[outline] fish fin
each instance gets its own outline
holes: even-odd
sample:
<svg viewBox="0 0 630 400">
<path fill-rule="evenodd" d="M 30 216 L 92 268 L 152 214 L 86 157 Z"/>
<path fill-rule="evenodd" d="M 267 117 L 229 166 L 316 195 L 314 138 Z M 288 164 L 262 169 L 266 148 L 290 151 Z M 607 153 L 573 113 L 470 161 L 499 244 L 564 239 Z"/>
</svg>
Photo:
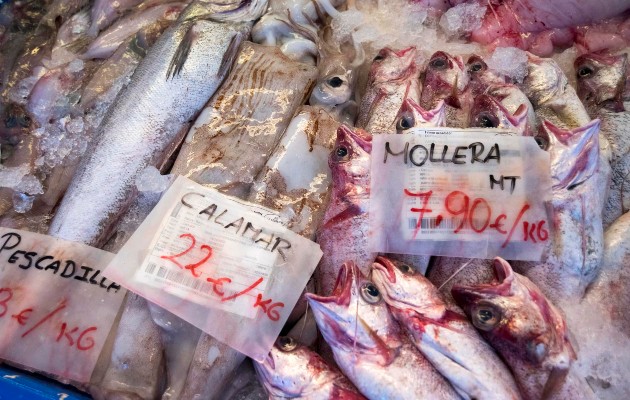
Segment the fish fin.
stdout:
<svg viewBox="0 0 630 400">
<path fill-rule="evenodd" d="M 363 210 L 359 207 L 355 205 L 350 205 L 350 206 L 334 216 L 327 221 L 321 226 L 320 231 L 331 227 L 341 222 L 354 217 L 362 214 Z"/>
<path fill-rule="evenodd" d="M 232 38 L 223 57 L 216 76 L 222 77 L 227 76 L 232 66 L 234 58 L 238 52 L 240 45 L 242 41 L 242 34 L 237 32 Z"/>
<path fill-rule="evenodd" d="M 195 38 L 195 34 L 193 28 L 194 25 L 190 25 L 187 31 L 175 52 L 167 70 L 166 79 L 173 79 L 180 74 L 186 61 L 191 49 L 192 43 Z"/>
<path fill-rule="evenodd" d="M 66 44 L 61 47 L 73 53 L 83 52 L 87 47 L 93 39 L 87 35 L 83 35 L 78 38 L 72 42 Z"/>
</svg>

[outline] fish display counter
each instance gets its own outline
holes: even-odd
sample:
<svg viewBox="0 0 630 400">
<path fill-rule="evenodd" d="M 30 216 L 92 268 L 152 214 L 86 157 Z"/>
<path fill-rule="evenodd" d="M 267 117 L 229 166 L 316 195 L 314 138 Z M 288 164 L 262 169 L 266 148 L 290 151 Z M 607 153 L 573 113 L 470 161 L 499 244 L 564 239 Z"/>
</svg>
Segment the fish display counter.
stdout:
<svg viewBox="0 0 630 400">
<path fill-rule="evenodd" d="M 630 3 L 626 0 L 506 0 L 502 2 L 415 0 L 0 0 L 0 399 L 234 399 L 620 399 L 630 397 L 627 368 L 630 363 L 630 271 L 630 95 L 628 75 Z"/>
</svg>

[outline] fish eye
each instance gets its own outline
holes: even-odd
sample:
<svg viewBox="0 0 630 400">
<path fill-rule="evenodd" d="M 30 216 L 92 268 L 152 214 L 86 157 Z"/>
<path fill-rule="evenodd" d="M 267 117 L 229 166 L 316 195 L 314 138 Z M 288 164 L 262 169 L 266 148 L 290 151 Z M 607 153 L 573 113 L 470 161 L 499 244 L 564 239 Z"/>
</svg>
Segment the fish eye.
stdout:
<svg viewBox="0 0 630 400">
<path fill-rule="evenodd" d="M 498 121 L 496 117 L 487 113 L 480 113 L 476 118 L 476 125 L 480 127 L 489 128 L 495 128 L 499 126 L 499 125 Z"/>
<path fill-rule="evenodd" d="M 543 343 L 532 340 L 526 344 L 526 351 L 529 357 L 534 361 L 539 363 L 543 361 L 546 357 L 548 353 L 548 347 Z"/>
<path fill-rule="evenodd" d="M 407 264 L 401 264 L 397 266 L 399 270 L 403 273 L 407 275 L 412 275 L 415 273 L 415 269 L 409 265 Z"/>
<path fill-rule="evenodd" d="M 343 145 L 339 145 L 335 150 L 335 154 L 337 157 L 341 159 L 346 157 L 348 154 L 348 149 Z"/>
<path fill-rule="evenodd" d="M 380 61 L 384 59 L 384 56 L 380 53 L 378 54 L 374 57 L 373 61 Z"/>
<path fill-rule="evenodd" d="M 585 66 L 580 67 L 577 72 L 578 72 L 578 77 L 581 78 L 585 78 L 593 74 L 594 72 L 594 70 L 589 66 L 585 65 Z"/>
<path fill-rule="evenodd" d="M 402 115 L 398 120 L 396 124 L 396 129 L 400 131 L 405 130 L 407 130 L 413 127 L 414 127 L 415 123 L 414 117 L 411 115 Z"/>
<path fill-rule="evenodd" d="M 479 61 L 472 63 L 469 67 L 469 71 L 472 72 L 477 72 L 481 71 L 485 69 L 485 67 L 483 63 Z"/>
<path fill-rule="evenodd" d="M 18 120 L 18 122 L 20 126 L 26 128 L 30 126 L 31 120 L 29 116 L 27 115 L 22 115 Z"/>
<path fill-rule="evenodd" d="M 336 76 L 334 76 L 328 80 L 328 83 L 331 87 L 336 88 L 340 87 L 343 83 L 343 81 L 340 77 Z"/>
<path fill-rule="evenodd" d="M 277 344 L 279 349 L 285 352 L 289 352 L 293 350 L 298 346 L 297 341 L 296 341 L 292 338 L 288 336 L 280 336 L 277 340 Z"/>
<path fill-rule="evenodd" d="M 361 290 L 361 295 L 363 299 L 367 302 L 371 304 L 375 304 L 379 302 L 382 298 L 380 292 L 376 286 L 372 282 L 367 282 L 362 285 Z"/>
<path fill-rule="evenodd" d="M 541 149 L 546 150 L 548 149 L 549 144 L 547 139 L 541 136 L 537 136 L 534 138 L 536 142 Z"/>
<path fill-rule="evenodd" d="M 443 57 L 438 57 L 430 61 L 429 65 L 434 69 L 441 70 L 446 68 L 447 64 L 447 60 Z"/>
<path fill-rule="evenodd" d="M 501 314 L 499 310 L 493 305 L 489 303 L 481 303 L 474 308 L 472 315 L 472 321 L 474 326 L 479 329 L 484 331 L 488 331 L 493 329 L 501 320 Z"/>
<path fill-rule="evenodd" d="M 12 116 L 7 116 L 4 121 L 6 129 L 7 128 L 15 128 L 18 124 L 16 117 Z"/>
</svg>

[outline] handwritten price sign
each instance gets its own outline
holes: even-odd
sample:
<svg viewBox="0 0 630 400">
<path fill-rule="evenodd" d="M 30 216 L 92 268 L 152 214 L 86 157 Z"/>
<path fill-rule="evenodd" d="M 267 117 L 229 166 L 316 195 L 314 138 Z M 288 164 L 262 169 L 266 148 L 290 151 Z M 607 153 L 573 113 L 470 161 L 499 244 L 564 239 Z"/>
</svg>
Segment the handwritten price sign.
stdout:
<svg viewBox="0 0 630 400">
<path fill-rule="evenodd" d="M 487 258 L 497 256 L 520 260 L 539 260 L 549 236 L 549 228 L 544 203 L 550 190 L 549 155 L 539 148 L 533 138 L 512 136 L 494 132 L 434 128 L 403 135 L 379 135 L 374 137 L 372 160 L 371 201 L 370 213 L 372 250 L 381 252 Z"/>
<path fill-rule="evenodd" d="M 255 359 L 262 360 L 268 353 L 321 257 L 321 252 L 318 245 L 292 232 L 276 222 L 277 214 L 272 211 L 231 198 L 197 184 L 187 178 L 179 177 L 152 212 L 108 266 L 104 275 L 177 315 L 211 335 Z"/>
<path fill-rule="evenodd" d="M 112 258 L 113 254 L 83 245 L 29 232 L 0 228 L 0 357 L 8 362 L 56 376 L 58 380 L 85 383 L 89 382 L 92 372 L 121 305 L 125 292 L 119 285 L 102 276 L 100 267 L 105 266 Z"/>
</svg>

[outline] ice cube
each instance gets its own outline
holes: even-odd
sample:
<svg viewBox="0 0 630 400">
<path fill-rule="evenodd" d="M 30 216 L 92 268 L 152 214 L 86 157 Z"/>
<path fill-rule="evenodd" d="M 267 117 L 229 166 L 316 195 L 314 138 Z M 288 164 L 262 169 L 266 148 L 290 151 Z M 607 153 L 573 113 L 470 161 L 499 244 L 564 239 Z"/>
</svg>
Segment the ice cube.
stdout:
<svg viewBox="0 0 630 400">
<path fill-rule="evenodd" d="M 74 73 L 82 71 L 84 67 L 84 63 L 81 59 L 76 59 L 74 60 L 68 64 L 67 70 L 70 72 Z"/>
<path fill-rule="evenodd" d="M 152 166 L 148 166 L 139 174 L 135 181 L 137 189 L 141 192 L 162 192 L 167 189 L 170 185 L 170 180 L 171 180 L 169 175 L 161 175 L 158 169 Z"/>
<path fill-rule="evenodd" d="M 14 210 L 18 213 L 25 213 L 31 209 L 33 205 L 33 202 L 36 196 L 31 196 L 27 194 L 19 192 L 14 192 L 12 200 L 13 200 Z"/>
<path fill-rule="evenodd" d="M 8 167 L 0 168 L 0 187 L 15 188 L 20 183 L 24 176 L 29 173 L 29 166 L 25 164 L 17 167 Z"/>
<path fill-rule="evenodd" d="M 33 175 L 29 174 L 24 176 L 20 182 L 15 188 L 15 190 L 29 195 L 43 194 L 43 188 L 41 182 Z"/>
<path fill-rule="evenodd" d="M 442 15 L 439 24 L 443 31 L 449 36 L 462 36 L 480 28 L 487 9 L 485 5 L 473 3 L 462 3 L 451 8 Z"/>
<path fill-rule="evenodd" d="M 528 72 L 528 60 L 527 53 L 520 49 L 512 47 L 498 47 L 495 50 L 487 61 L 488 68 L 506 76 L 519 83 L 523 81 Z"/>
</svg>

